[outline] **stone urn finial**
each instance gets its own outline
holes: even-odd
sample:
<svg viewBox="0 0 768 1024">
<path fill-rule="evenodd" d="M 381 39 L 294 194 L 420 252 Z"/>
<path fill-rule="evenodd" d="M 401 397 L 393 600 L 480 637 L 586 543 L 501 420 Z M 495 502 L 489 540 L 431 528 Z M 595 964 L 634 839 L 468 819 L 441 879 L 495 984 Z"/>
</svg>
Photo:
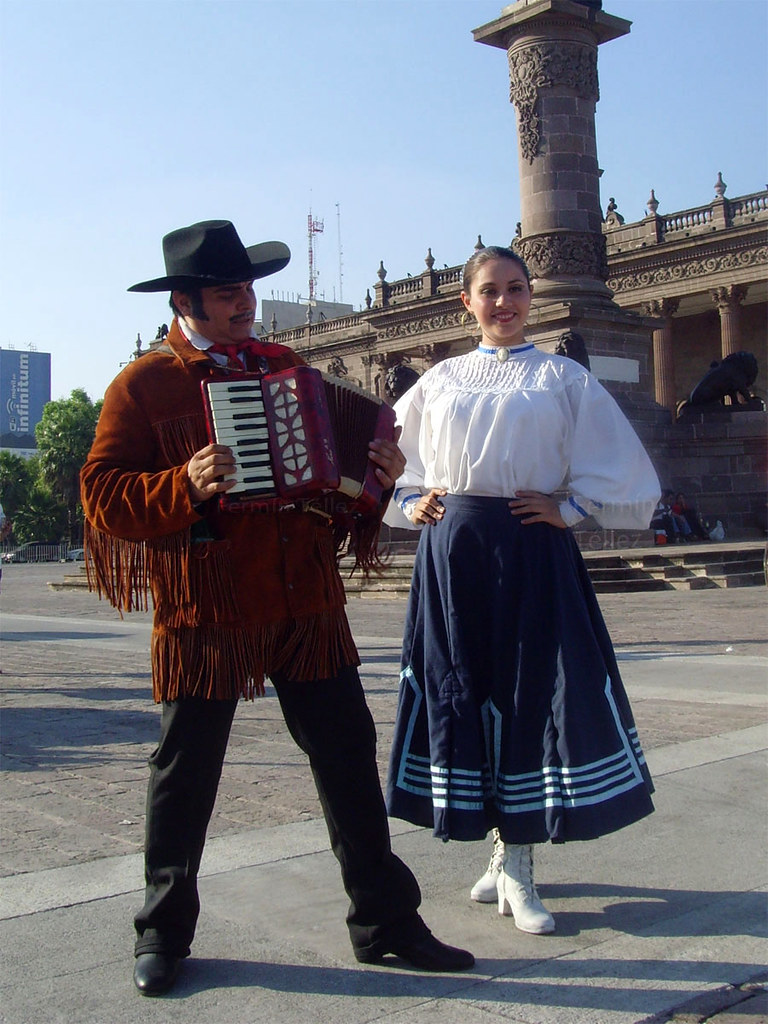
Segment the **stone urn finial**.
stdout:
<svg viewBox="0 0 768 1024">
<path fill-rule="evenodd" d="M 481 235 L 478 235 L 477 241 L 473 249 L 477 252 L 482 250 L 486 247 L 482 241 Z"/>
<path fill-rule="evenodd" d="M 651 189 L 650 196 L 647 202 L 646 207 L 648 212 L 650 216 L 655 216 L 659 205 L 659 203 L 655 196 L 655 192 L 654 189 Z"/>
<path fill-rule="evenodd" d="M 427 255 L 425 259 L 425 263 L 430 272 L 434 266 L 435 260 L 432 254 L 431 247 L 429 247 Z"/>
<path fill-rule="evenodd" d="M 371 309 L 372 303 L 372 298 L 370 293 L 370 289 L 366 289 L 365 302 L 366 309 Z"/>
<path fill-rule="evenodd" d="M 383 259 L 380 263 L 380 266 L 377 272 L 377 275 L 382 282 L 385 280 L 388 271 L 384 268 Z"/>
<path fill-rule="evenodd" d="M 714 190 L 718 198 L 720 199 L 724 198 L 727 187 L 727 184 L 723 180 L 722 176 L 722 172 L 718 171 L 717 180 L 714 186 Z"/>
</svg>

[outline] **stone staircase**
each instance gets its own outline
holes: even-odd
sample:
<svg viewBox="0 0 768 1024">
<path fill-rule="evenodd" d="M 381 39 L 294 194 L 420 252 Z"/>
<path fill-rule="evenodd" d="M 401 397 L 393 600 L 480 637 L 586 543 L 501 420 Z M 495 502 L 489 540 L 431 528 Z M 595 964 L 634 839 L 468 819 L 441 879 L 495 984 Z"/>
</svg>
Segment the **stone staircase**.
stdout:
<svg viewBox="0 0 768 1024">
<path fill-rule="evenodd" d="M 596 593 L 615 593 L 666 590 L 688 590 L 765 585 L 766 579 L 764 564 L 765 544 L 759 541 L 685 544 L 659 548 L 640 548 L 615 551 L 583 551 L 583 555 Z M 390 556 L 384 574 L 365 579 L 357 575 L 349 577 L 351 562 L 342 562 L 342 574 L 348 595 L 367 597 L 405 595 L 409 592 L 413 563 L 413 554 L 404 552 Z"/>
<path fill-rule="evenodd" d="M 585 560 L 596 592 L 602 593 L 659 590 L 690 590 L 764 585 L 766 581 L 764 566 L 764 546 L 759 544 L 741 544 L 728 548 L 712 544 L 668 546 L 661 554 L 658 549 L 630 551 L 608 555 L 602 554 L 587 554 Z"/>
<path fill-rule="evenodd" d="M 596 593 L 619 593 L 664 590 L 691 590 L 765 585 L 767 581 L 764 560 L 767 546 L 761 541 L 739 541 L 733 542 L 676 545 L 659 548 L 637 548 L 612 551 L 582 551 Z M 413 552 L 400 552 L 389 557 L 384 573 L 380 576 L 373 575 L 367 580 L 359 574 L 350 577 L 352 560 L 343 560 L 340 568 L 347 595 L 363 597 L 402 596 L 408 595 L 413 566 Z M 82 589 L 87 587 L 84 567 L 79 567 L 70 574 L 47 585 L 56 590 Z"/>
</svg>

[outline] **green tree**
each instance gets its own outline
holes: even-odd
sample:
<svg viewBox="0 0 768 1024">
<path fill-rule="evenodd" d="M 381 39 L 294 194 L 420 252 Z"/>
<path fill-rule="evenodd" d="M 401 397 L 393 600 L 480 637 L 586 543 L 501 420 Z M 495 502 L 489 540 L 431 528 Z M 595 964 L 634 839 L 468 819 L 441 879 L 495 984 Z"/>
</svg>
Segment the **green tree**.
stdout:
<svg viewBox="0 0 768 1024">
<path fill-rule="evenodd" d="M 53 494 L 50 488 L 39 480 L 32 487 L 23 506 L 16 511 L 12 521 L 14 539 L 19 544 L 34 540 L 46 543 L 59 543 L 66 534 L 68 527 L 68 509 L 62 500 Z"/>
<path fill-rule="evenodd" d="M 79 474 L 92 443 L 102 402 L 93 403 L 83 389 L 74 389 L 69 398 L 47 403 L 43 410 L 42 419 L 34 429 L 39 453 L 41 480 L 49 489 L 50 495 L 62 503 L 66 511 L 65 527 L 62 534 L 71 542 L 80 538 L 82 534 L 82 511 L 79 500 Z M 38 501 L 42 501 L 42 492 L 38 492 Z M 45 502 L 38 505 L 41 512 Z"/>
<path fill-rule="evenodd" d="M 33 486 L 38 477 L 39 469 L 37 458 L 26 459 L 7 450 L 2 450 L 0 454 L 0 500 L 5 514 L 10 520 L 14 519 L 16 512 L 26 504 Z"/>
</svg>

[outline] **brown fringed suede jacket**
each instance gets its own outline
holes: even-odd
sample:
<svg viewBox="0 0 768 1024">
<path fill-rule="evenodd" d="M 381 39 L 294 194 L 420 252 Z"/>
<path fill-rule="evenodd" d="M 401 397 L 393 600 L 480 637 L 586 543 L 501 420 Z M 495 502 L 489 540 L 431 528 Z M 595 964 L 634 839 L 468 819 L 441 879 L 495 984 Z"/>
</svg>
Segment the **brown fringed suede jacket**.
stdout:
<svg viewBox="0 0 768 1024">
<path fill-rule="evenodd" d="M 92 449 L 81 474 L 81 490 L 86 519 L 86 562 L 90 587 L 122 611 L 147 608 L 149 591 L 155 604 L 152 649 L 153 693 L 157 701 L 193 695 L 216 699 L 262 694 L 264 676 L 280 671 L 297 680 L 325 678 L 359 661 L 344 609 L 345 596 L 336 561 L 338 533 L 329 519 L 310 511 L 222 512 L 215 498 L 197 510 L 191 503 L 186 468 L 189 458 L 208 443 L 200 382 L 217 369 L 207 355 L 189 344 L 174 321 L 163 350 L 150 351 L 124 369 L 107 390 Z M 268 357 L 272 372 L 302 362 L 290 349 L 275 344 L 275 355 Z"/>
</svg>

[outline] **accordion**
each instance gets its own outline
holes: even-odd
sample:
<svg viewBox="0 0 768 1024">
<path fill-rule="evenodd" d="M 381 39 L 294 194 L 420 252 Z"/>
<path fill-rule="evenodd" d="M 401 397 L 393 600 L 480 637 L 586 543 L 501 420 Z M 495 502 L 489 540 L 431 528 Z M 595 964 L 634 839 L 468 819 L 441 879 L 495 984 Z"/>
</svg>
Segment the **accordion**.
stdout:
<svg viewBox="0 0 768 1024">
<path fill-rule="evenodd" d="M 346 504 L 346 511 L 363 514 L 379 506 L 383 489 L 375 474 L 375 465 L 368 459 L 368 442 L 375 438 L 394 440 L 395 414 L 384 402 L 360 388 L 301 364 L 272 374 L 247 373 L 209 378 L 201 383 L 210 441 L 231 447 L 236 463 L 236 486 L 219 496 L 223 507 L 233 511 L 253 509 L 268 510 L 329 495 Z"/>
</svg>

